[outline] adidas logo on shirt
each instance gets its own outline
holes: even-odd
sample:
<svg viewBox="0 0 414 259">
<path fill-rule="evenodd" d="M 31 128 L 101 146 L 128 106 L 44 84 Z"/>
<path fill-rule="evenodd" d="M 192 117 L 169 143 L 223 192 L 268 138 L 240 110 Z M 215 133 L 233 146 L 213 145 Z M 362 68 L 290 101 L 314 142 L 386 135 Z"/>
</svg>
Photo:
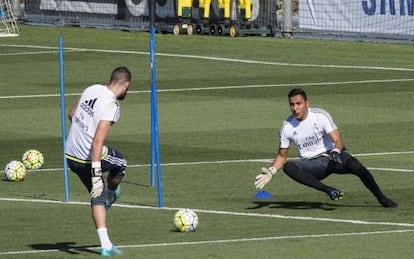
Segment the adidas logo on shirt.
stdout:
<svg viewBox="0 0 414 259">
<path fill-rule="evenodd" d="M 95 98 L 93 99 L 87 100 L 80 104 L 80 106 L 85 112 L 91 116 L 95 115 L 94 114 L 94 113 L 93 109 L 95 104 L 97 100 L 97 98 Z"/>
</svg>

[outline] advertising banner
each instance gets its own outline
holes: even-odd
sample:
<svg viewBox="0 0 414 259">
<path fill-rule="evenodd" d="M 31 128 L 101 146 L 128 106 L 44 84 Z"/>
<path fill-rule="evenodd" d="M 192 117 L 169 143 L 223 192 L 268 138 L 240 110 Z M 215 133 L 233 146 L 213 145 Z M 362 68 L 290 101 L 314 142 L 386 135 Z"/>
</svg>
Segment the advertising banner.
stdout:
<svg viewBox="0 0 414 259">
<path fill-rule="evenodd" d="M 407 34 L 414 35 L 414 0 L 332 0 L 328 1 L 324 0 L 300 0 L 299 5 L 299 28 L 304 29 L 308 29 L 328 31 L 339 31 L 365 33 Z"/>
</svg>

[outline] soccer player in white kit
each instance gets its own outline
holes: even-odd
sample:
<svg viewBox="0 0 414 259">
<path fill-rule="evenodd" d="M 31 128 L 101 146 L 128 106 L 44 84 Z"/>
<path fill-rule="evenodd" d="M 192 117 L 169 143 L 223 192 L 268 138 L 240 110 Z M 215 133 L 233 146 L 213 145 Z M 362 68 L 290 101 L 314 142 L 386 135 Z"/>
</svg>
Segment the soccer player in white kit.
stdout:
<svg viewBox="0 0 414 259">
<path fill-rule="evenodd" d="M 329 113 L 322 109 L 314 108 L 309 108 L 309 101 L 304 90 L 300 89 L 292 89 L 288 95 L 290 109 L 292 113 L 283 123 L 280 129 L 280 146 L 271 167 L 267 168 L 262 168 L 262 173 L 256 176 L 255 187 L 261 189 L 265 186 L 282 167 L 284 172 L 291 178 L 300 183 L 326 193 L 333 200 L 338 200 L 342 198 L 343 192 L 333 187 L 325 185 L 321 181 L 333 173 L 342 174 L 352 174 L 358 176 L 362 182 L 372 193 L 383 207 L 390 208 L 398 207 L 398 204 L 384 195 L 377 184 L 372 175 L 360 162 L 348 152 L 345 148 L 338 129 Z M 294 143 L 301 159 L 293 161 L 286 161 L 288 154 L 288 150 L 290 143 Z"/>
<path fill-rule="evenodd" d="M 120 183 L 125 174 L 127 163 L 124 157 L 118 150 L 105 146 L 104 142 L 109 132 L 110 126 L 117 122 L 120 116 L 120 100 L 124 99 L 127 93 L 131 79 L 131 74 L 127 67 L 117 67 L 113 71 L 108 85 L 95 84 L 86 88 L 79 99 L 74 103 L 69 112 L 68 116 L 71 122 L 71 127 L 67 138 L 65 151 L 68 164 L 71 170 L 78 175 L 90 194 L 91 198 L 92 215 L 101 245 L 101 256 L 109 256 L 115 254 L 122 254 L 122 251 L 112 244 L 107 233 L 106 218 L 107 214 L 106 212 L 120 195 Z M 103 177 L 103 172 L 108 172 L 107 181 L 106 186 Z"/>
</svg>

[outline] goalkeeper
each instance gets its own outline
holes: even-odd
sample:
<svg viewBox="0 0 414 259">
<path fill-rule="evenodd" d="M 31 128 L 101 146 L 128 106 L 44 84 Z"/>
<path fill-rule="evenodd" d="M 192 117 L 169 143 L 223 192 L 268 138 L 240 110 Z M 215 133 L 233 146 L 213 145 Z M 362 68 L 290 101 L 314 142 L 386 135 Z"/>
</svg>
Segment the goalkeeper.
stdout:
<svg viewBox="0 0 414 259">
<path fill-rule="evenodd" d="M 292 179 L 302 184 L 326 193 L 333 200 L 338 200 L 342 198 L 343 192 L 333 187 L 325 185 L 321 181 L 333 173 L 342 174 L 352 174 L 358 176 L 366 188 L 368 188 L 382 206 L 388 208 L 393 208 L 398 206 L 398 204 L 384 195 L 377 184 L 372 175 L 361 163 L 346 150 L 343 143 L 338 129 L 329 113 L 324 110 L 316 108 L 309 108 L 309 101 L 304 90 L 300 89 L 292 89 L 287 96 L 292 114 L 283 123 L 280 129 L 280 146 L 271 167 L 267 168 L 262 168 L 262 173 L 256 176 L 255 184 L 256 188 L 261 189 L 265 186 L 282 167 L 284 172 Z M 288 149 L 291 142 L 294 143 L 301 159 L 294 161 L 289 161 L 285 162 L 288 156 Z"/>
<path fill-rule="evenodd" d="M 101 256 L 108 256 L 122 253 L 110 240 L 107 232 L 106 219 L 107 214 L 106 211 L 118 197 L 120 193 L 119 185 L 124 176 L 127 164 L 123 155 L 115 149 L 106 147 L 104 143 L 112 124 L 116 123 L 120 116 L 120 100 L 124 99 L 127 93 L 131 79 L 131 72 L 125 67 L 119 67 L 113 70 L 113 71 L 108 85 L 97 84 L 90 86 L 84 90 L 81 96 L 73 105 L 69 111 L 68 116 L 71 122 L 71 126 L 66 145 L 65 151 L 68 164 L 71 170 L 76 173 L 91 195 L 91 199 L 92 215 L 101 245 Z M 107 186 L 105 185 L 103 173 L 109 171 L 107 178 Z"/>
</svg>

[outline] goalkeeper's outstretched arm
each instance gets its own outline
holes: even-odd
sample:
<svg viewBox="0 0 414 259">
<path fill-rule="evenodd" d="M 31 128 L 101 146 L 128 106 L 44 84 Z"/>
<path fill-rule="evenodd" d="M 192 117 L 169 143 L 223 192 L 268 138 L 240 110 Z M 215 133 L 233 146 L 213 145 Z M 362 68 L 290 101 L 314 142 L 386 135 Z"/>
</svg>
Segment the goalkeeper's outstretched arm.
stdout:
<svg viewBox="0 0 414 259">
<path fill-rule="evenodd" d="M 282 167 L 287 157 L 288 153 L 288 149 L 286 148 L 279 148 L 279 150 L 273 161 L 272 166 L 268 168 L 262 168 L 260 174 L 256 176 L 255 183 L 256 188 L 261 189 L 265 186 Z"/>
<path fill-rule="evenodd" d="M 279 171 L 282 168 L 284 163 L 286 160 L 288 156 L 288 149 L 286 148 L 279 148 L 279 150 L 274 159 L 271 167 L 275 168 L 277 170 L 275 171 Z"/>
</svg>

